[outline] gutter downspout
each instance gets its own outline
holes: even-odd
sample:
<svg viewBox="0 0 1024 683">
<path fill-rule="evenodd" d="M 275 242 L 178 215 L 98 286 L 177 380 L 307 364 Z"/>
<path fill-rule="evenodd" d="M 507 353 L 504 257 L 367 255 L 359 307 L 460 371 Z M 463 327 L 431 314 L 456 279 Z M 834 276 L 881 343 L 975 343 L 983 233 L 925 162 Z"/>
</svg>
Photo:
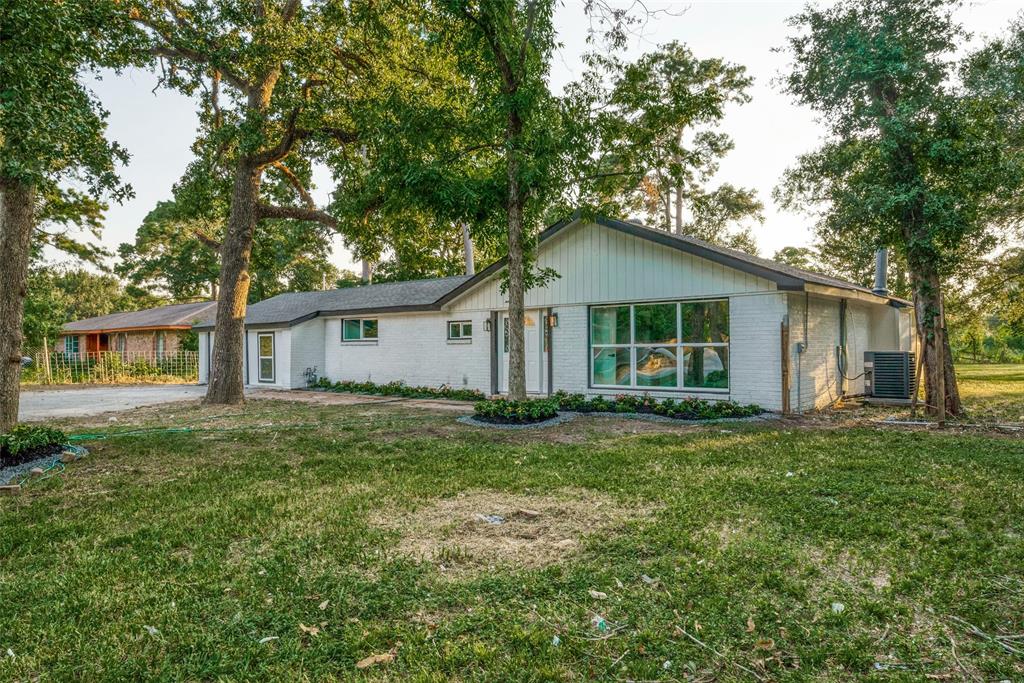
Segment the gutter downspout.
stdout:
<svg viewBox="0 0 1024 683">
<path fill-rule="evenodd" d="M 809 347 L 808 335 L 809 293 L 805 291 L 804 319 L 803 340 L 796 345 L 798 365 L 797 380 L 797 414 L 803 414 L 802 397 L 802 355 L 806 352 Z"/>
<path fill-rule="evenodd" d="M 249 332 L 246 328 L 244 331 L 244 339 L 245 353 L 244 357 L 245 361 L 244 364 L 244 371 L 245 373 L 243 385 L 248 387 L 250 378 L 249 371 Z"/>
<path fill-rule="evenodd" d="M 839 323 L 839 345 L 837 349 L 838 391 L 840 397 L 846 396 L 847 392 L 846 382 L 847 378 L 848 357 L 847 346 L 848 328 L 847 324 L 848 304 L 848 300 L 844 298 L 840 300 L 839 313 L 840 318 Z"/>
</svg>

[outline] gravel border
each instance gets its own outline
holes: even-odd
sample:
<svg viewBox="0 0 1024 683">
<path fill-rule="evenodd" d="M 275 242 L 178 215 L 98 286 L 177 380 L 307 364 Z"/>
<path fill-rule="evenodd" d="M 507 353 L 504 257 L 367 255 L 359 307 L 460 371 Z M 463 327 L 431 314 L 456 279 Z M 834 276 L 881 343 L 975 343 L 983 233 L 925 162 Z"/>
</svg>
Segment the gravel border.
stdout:
<svg viewBox="0 0 1024 683">
<path fill-rule="evenodd" d="M 541 421 L 523 424 L 506 424 L 486 421 L 477 419 L 475 416 L 469 415 L 457 418 L 458 422 L 472 426 L 505 430 L 524 430 L 542 428 L 553 426 L 565 423 L 575 418 L 579 414 L 572 412 L 559 412 L 556 417 Z"/>
<path fill-rule="evenodd" d="M 51 465 L 55 459 L 60 459 L 62 453 L 44 456 L 34 460 L 0 469 L 0 486 L 12 484 L 23 475 L 28 473 L 32 468 L 39 467 L 45 469 Z M 88 454 L 88 450 L 83 448 L 83 452 L 79 454 L 79 458 L 83 457 Z"/>
<path fill-rule="evenodd" d="M 671 417 L 650 413 L 620 413 L 612 411 L 590 411 L 573 414 L 641 420 L 669 424 L 692 425 L 703 425 L 723 423 L 735 423 L 769 421 L 776 420 L 780 416 L 776 413 L 766 412 L 758 415 L 742 417 L 726 417 L 697 420 L 691 420 Z"/>
<path fill-rule="evenodd" d="M 669 424 L 688 426 L 708 425 L 726 423 L 735 423 L 772 421 L 779 418 L 779 414 L 768 412 L 756 416 L 738 417 L 728 417 L 700 420 L 688 420 L 664 416 L 651 413 L 623 413 L 604 411 L 583 412 L 569 411 L 559 411 L 557 417 L 538 422 L 523 424 L 507 424 L 497 423 L 480 420 L 473 416 L 465 416 L 457 418 L 458 422 L 473 426 L 509 430 L 518 430 L 550 427 L 567 422 L 578 416 L 593 416 L 630 419 Z"/>
</svg>

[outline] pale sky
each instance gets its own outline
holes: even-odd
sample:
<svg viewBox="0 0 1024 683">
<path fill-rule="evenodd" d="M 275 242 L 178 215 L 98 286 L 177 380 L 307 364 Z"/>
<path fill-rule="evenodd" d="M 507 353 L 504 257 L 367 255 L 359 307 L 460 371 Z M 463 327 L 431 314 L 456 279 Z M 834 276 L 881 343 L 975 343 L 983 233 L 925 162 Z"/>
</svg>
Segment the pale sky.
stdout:
<svg viewBox="0 0 1024 683">
<path fill-rule="evenodd" d="M 773 83 L 786 65 L 786 56 L 771 50 L 783 45 L 789 29 L 784 21 L 802 8 L 802 2 L 740 2 L 725 0 L 701 0 L 689 2 L 648 2 L 650 9 L 669 9 L 672 14 L 660 14 L 643 28 L 643 36 L 632 41 L 625 57 L 631 59 L 675 39 L 687 44 L 699 58 L 719 57 L 744 66 L 755 80 L 750 104 L 729 107 L 721 129 L 733 137 L 736 149 L 724 160 L 715 181 L 755 188 L 766 209 L 766 222 L 753 228 L 763 257 L 786 245 L 808 245 L 813 238 L 807 217 L 779 211 L 772 201 L 771 192 L 786 168 L 802 153 L 816 148 L 823 134 L 811 111 L 797 106 Z M 195 103 L 180 94 L 164 89 L 154 91 L 157 79 L 149 72 L 134 70 L 118 76 L 109 75 L 93 85 L 96 93 L 109 112 L 109 136 L 128 149 L 132 159 L 121 175 L 135 189 L 135 198 L 121 205 L 113 204 L 107 214 L 102 243 L 113 251 L 122 242 L 133 241 L 137 226 L 158 201 L 171 198 L 172 188 L 190 160 L 196 126 Z M 562 46 L 552 64 L 552 86 L 556 91 L 582 74 L 581 57 L 586 50 L 587 20 L 582 11 L 583 0 L 565 0 L 555 18 Z M 978 37 L 1000 33 L 1024 7 L 1024 0 L 968 0 L 958 17 Z M 355 269 L 351 258 L 338 241 L 334 254 L 337 267 Z M 313 192 L 319 201 L 328 197 L 330 177 L 323 172 L 316 178 L 322 185 Z"/>
</svg>

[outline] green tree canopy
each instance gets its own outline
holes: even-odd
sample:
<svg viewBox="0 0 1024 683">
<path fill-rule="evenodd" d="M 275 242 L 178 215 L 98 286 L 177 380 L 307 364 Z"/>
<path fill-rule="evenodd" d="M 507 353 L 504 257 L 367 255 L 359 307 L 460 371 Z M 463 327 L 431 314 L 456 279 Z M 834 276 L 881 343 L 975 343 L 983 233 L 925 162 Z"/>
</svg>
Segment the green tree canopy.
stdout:
<svg viewBox="0 0 1024 683">
<path fill-rule="evenodd" d="M 927 404 L 941 415 L 961 411 L 949 347 L 942 321 L 942 285 L 962 262 L 987 254 L 998 241 L 993 222 L 1004 210 L 1002 200 L 1020 186 L 1012 155 L 1005 152 L 997 102 L 964 88 L 957 77 L 955 55 L 966 35 L 951 15 L 956 2 L 934 0 L 906 3 L 895 0 L 848 0 L 826 9 L 808 8 L 790 21 L 794 31 L 787 44 L 793 67 L 785 79 L 786 89 L 801 103 L 816 109 L 829 134 L 819 150 L 802 156 L 786 176 L 777 193 L 785 206 L 817 212 L 817 234 L 824 243 L 859 244 L 867 248 L 889 246 L 906 262 L 915 299 L 919 331 L 925 342 Z"/>
<path fill-rule="evenodd" d="M 115 0 L 65 0 L 56 3 L 33 0 L 5 0 L 0 6 L 0 265 L 0 417 L 0 432 L 11 426 L 17 418 L 24 301 L 33 236 L 43 221 L 65 226 L 83 223 L 93 227 L 99 205 L 95 198 L 106 195 L 118 200 L 131 193 L 115 174 L 115 164 L 127 158 L 124 150 L 105 138 L 105 112 L 82 81 L 83 73 L 100 65 L 119 66 L 134 56 L 133 33 L 126 24 L 122 6 Z M 74 246 L 66 232 L 40 234 L 67 248 Z M 67 183 L 74 183 L 84 190 L 71 192 Z"/>
<path fill-rule="evenodd" d="M 724 184 L 713 188 L 708 185 L 718 170 L 720 161 L 734 146 L 730 137 L 719 130 L 727 104 L 749 102 L 747 91 L 753 82 L 744 68 L 717 58 L 700 59 L 684 44 L 673 42 L 646 54 L 630 64 L 611 54 L 589 54 L 589 72 L 568 90 L 569 97 L 591 102 L 595 152 L 593 177 L 589 185 L 598 203 L 617 205 L 616 213 L 641 213 L 653 226 L 757 253 L 748 220 L 763 221 L 763 206 L 753 190 Z"/>
</svg>

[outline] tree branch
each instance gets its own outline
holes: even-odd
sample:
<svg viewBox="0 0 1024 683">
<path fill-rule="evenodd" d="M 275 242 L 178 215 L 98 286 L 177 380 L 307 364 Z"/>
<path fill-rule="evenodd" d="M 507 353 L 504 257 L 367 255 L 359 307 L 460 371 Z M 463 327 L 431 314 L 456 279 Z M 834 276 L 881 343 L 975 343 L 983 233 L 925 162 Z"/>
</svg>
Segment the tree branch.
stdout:
<svg viewBox="0 0 1024 683">
<path fill-rule="evenodd" d="M 498 40 L 494 27 L 474 15 L 463 5 L 462 12 L 464 17 L 479 28 L 493 53 L 498 64 L 505 85 L 506 93 L 510 94 L 514 92 L 518 85 L 510 64 L 505 53 Z"/>
<path fill-rule="evenodd" d="M 198 230 L 192 230 L 193 234 L 199 242 L 213 250 L 219 252 L 222 246 L 221 242 L 212 238 Z"/>
<path fill-rule="evenodd" d="M 152 56 L 181 61 L 187 61 L 199 66 L 204 65 L 220 71 L 224 80 L 244 93 L 248 93 L 252 86 L 240 75 L 211 57 L 198 51 L 178 43 L 165 26 L 144 16 L 137 11 L 131 11 L 129 17 L 132 21 L 153 31 L 164 44 L 154 46 L 148 51 Z M 193 27 L 186 25 L 180 17 L 174 15 L 176 23 L 183 29 L 199 34 Z M 210 46 L 211 50 L 216 46 Z"/>
<path fill-rule="evenodd" d="M 286 157 L 293 147 L 296 141 L 308 135 L 308 131 L 300 131 L 295 127 L 300 110 L 299 106 L 295 107 L 289 114 L 284 135 L 276 145 L 255 155 L 252 161 L 259 167 L 270 165 Z"/>
<path fill-rule="evenodd" d="M 261 203 L 256 206 L 259 219 L 287 219 L 316 222 L 336 230 L 339 226 L 337 221 L 334 217 L 319 209 L 288 206 L 278 206 Z"/>
<path fill-rule="evenodd" d="M 528 46 L 531 40 L 534 31 L 539 2 L 536 0 L 531 0 L 528 5 L 527 10 L 527 27 L 520 48 L 518 58 L 518 67 L 520 71 L 524 68 Z"/>
<path fill-rule="evenodd" d="M 274 168 L 278 170 L 294 188 L 300 196 L 307 208 L 312 209 L 316 209 L 315 202 L 296 174 L 281 161 L 277 161 L 272 164 Z"/>
<path fill-rule="evenodd" d="M 300 0 L 288 0 L 283 9 L 281 14 L 283 23 L 287 24 L 294 18 L 300 6 Z"/>
</svg>

